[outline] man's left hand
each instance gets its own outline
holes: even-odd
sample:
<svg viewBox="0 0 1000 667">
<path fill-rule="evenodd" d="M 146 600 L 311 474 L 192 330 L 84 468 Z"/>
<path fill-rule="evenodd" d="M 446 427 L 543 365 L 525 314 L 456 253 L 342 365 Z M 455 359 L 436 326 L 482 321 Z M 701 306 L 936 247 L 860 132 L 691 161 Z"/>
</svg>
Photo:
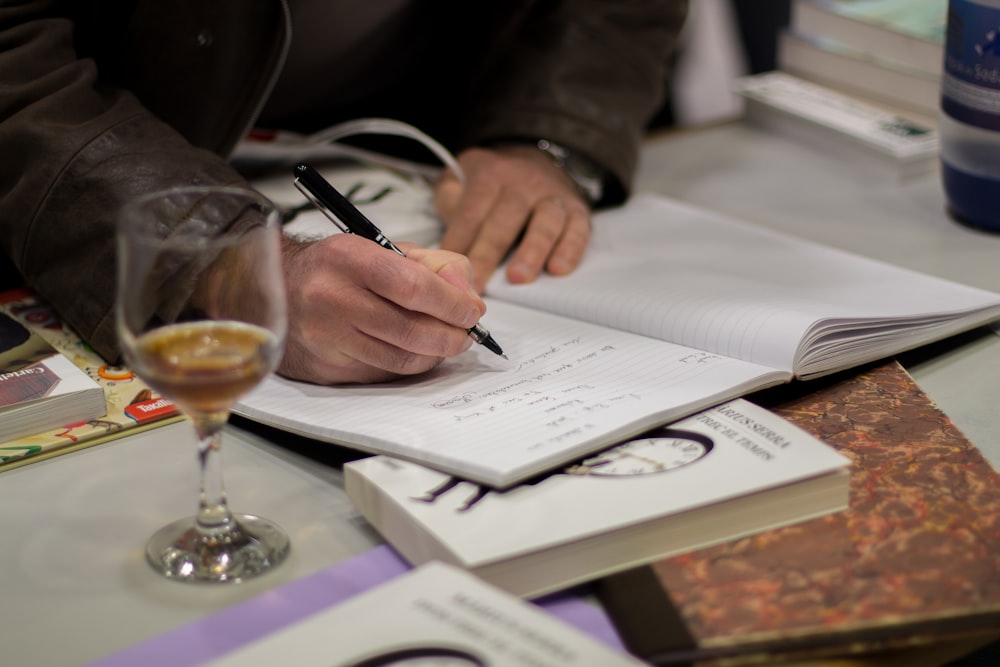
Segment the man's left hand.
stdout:
<svg viewBox="0 0 1000 667">
<path fill-rule="evenodd" d="M 472 263 L 475 289 L 482 292 L 489 277 L 513 250 L 506 268 L 507 279 L 513 283 L 532 282 L 543 270 L 554 275 L 564 275 L 573 271 L 582 259 L 591 235 L 590 209 L 570 179 L 550 157 L 531 145 L 512 145 L 490 149 L 471 148 L 456 156 L 466 178 L 464 185 L 452 171 L 445 172 L 435 187 L 434 198 L 438 212 L 447 227 L 440 248 L 465 254 Z"/>
</svg>

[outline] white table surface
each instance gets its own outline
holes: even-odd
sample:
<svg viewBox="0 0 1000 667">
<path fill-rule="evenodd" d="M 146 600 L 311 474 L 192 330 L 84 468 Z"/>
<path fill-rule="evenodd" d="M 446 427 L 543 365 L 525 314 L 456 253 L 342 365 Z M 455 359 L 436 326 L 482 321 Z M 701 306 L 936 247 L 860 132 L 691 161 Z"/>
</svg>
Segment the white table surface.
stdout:
<svg viewBox="0 0 1000 667">
<path fill-rule="evenodd" d="M 146 538 L 161 525 L 193 511 L 197 494 L 196 462 L 191 431 L 183 422 L 0 473 L 0 664 L 12 667 L 59 667 L 82 664 L 194 620 L 256 594 L 321 569 L 379 543 L 378 537 L 360 520 L 344 494 L 340 472 L 239 429 L 229 428 L 224 454 L 227 486 L 233 508 L 273 518 L 291 534 L 293 546 L 289 561 L 272 573 L 236 587 L 203 587 L 162 580 L 146 566 L 141 552 Z M 822 242 L 989 289 L 1000 290 L 1000 237 L 971 230 L 952 222 L 944 213 L 940 188 L 935 175 L 904 184 L 865 177 L 846 164 L 739 122 L 650 138 L 643 155 L 636 191 L 660 193 Z M 996 465 L 1000 464 L 1000 418 L 995 407 L 1000 375 L 1000 336 L 987 334 L 903 358 L 915 378 Z"/>
</svg>

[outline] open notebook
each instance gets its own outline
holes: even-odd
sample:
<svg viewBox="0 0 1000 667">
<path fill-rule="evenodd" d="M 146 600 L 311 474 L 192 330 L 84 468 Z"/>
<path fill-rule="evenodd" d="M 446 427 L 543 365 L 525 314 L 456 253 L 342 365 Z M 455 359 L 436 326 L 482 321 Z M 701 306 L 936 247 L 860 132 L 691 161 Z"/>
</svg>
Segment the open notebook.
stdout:
<svg viewBox="0 0 1000 667">
<path fill-rule="evenodd" d="M 511 286 L 498 274 L 487 288 L 488 312 L 483 322 L 508 354 L 510 362 L 474 348 L 423 376 L 372 386 L 322 387 L 272 377 L 237 406 L 235 413 L 269 425 L 363 450 L 412 460 L 467 479 L 502 489 L 653 427 L 763 387 L 845 369 L 949 336 L 1000 318 L 1000 295 L 932 277 L 808 242 L 656 196 L 636 196 L 626 206 L 595 215 L 593 244 L 581 268 L 566 278 L 543 277 L 531 285 Z"/>
</svg>

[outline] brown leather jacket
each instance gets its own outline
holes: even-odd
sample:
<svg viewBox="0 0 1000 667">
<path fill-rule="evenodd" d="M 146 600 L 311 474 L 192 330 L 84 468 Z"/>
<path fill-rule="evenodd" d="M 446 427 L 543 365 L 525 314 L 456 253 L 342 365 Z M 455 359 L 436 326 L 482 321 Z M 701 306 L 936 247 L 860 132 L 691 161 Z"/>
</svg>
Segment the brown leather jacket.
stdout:
<svg viewBox="0 0 1000 667">
<path fill-rule="evenodd" d="M 116 215 L 123 202 L 143 192 L 181 184 L 244 182 L 224 158 L 255 122 L 280 71 L 291 34 L 286 0 L 0 0 L 0 247 L 21 276 L 105 358 L 117 359 L 113 317 Z M 413 123 L 456 151 L 468 146 L 515 138 L 549 138 L 593 157 L 613 174 L 609 201 L 623 199 L 636 166 L 638 147 L 646 123 L 662 100 L 668 54 L 675 46 L 688 3 L 678 0 L 523 0 L 494 3 L 442 2 L 410 4 L 415 29 L 427 35 L 422 51 L 398 58 L 400 75 L 362 99 L 325 112 L 323 118 L 299 119 L 303 131 L 360 116 L 396 117 Z"/>
</svg>

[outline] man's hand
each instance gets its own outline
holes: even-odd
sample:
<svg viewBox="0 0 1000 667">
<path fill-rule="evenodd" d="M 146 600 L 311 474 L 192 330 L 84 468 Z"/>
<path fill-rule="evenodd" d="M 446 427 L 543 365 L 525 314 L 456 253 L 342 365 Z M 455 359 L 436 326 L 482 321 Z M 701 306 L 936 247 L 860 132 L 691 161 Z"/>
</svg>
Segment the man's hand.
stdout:
<svg viewBox="0 0 1000 667">
<path fill-rule="evenodd" d="M 471 266 L 465 257 L 448 251 L 422 249 L 411 244 L 399 244 L 408 257 L 400 256 L 356 235 L 336 234 L 326 239 L 306 244 L 286 240 L 285 268 L 289 301 L 289 330 L 284 357 L 278 372 L 288 377 L 322 384 L 376 382 L 427 371 L 445 359 L 465 351 L 473 343 L 466 331 L 480 321 L 486 306 L 471 287 Z"/>
<path fill-rule="evenodd" d="M 514 248 L 506 270 L 507 279 L 514 283 L 531 282 L 544 270 L 553 275 L 565 275 L 574 270 L 582 258 L 591 235 L 590 210 L 567 175 L 546 155 L 532 146 L 509 146 L 495 149 L 470 149 L 458 154 L 458 161 L 464 172 L 466 181 L 464 186 L 451 171 L 446 172 L 436 186 L 434 196 L 436 207 L 447 228 L 440 247 L 467 255 L 472 264 L 474 288 L 481 293 L 489 277 Z"/>
</svg>

